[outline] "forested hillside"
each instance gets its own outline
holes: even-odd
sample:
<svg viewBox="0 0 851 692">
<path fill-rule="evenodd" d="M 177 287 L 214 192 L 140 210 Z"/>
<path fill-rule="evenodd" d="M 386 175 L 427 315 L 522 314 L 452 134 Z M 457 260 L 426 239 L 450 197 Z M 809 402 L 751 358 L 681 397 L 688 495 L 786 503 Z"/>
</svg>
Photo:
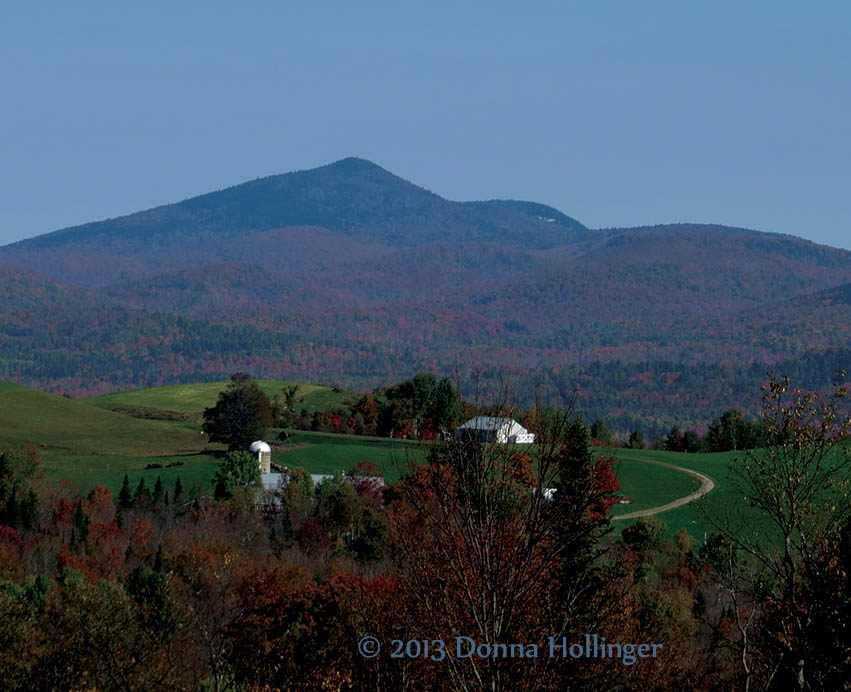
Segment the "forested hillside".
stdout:
<svg viewBox="0 0 851 692">
<path fill-rule="evenodd" d="M 321 382 L 370 389 L 426 371 L 453 376 L 495 393 L 506 380 L 519 390 L 517 400 L 529 402 L 539 395 L 556 399 L 578 386 L 586 409 L 626 428 L 644 427 L 650 435 L 674 421 L 687 426 L 717 414 L 717 407 L 738 405 L 754 411 L 753 386 L 770 366 L 796 368 L 823 358 L 836 367 L 850 367 L 845 349 L 851 341 L 851 253 L 793 237 L 714 225 L 686 224 L 592 231 L 555 209 L 527 201 L 452 202 L 361 159 L 346 159 L 321 168 L 265 178 L 163 207 L 59 231 L 0 248 L 0 378 L 75 395 L 173 383 L 224 379 L 237 369 L 262 377 Z"/>
</svg>

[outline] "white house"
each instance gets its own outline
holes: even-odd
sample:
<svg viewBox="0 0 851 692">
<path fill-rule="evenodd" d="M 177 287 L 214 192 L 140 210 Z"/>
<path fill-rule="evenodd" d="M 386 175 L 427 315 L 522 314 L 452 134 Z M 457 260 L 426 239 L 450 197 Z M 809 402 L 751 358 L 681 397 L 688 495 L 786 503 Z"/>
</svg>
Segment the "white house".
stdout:
<svg viewBox="0 0 851 692">
<path fill-rule="evenodd" d="M 468 421 L 457 428 L 455 432 L 456 439 L 462 439 L 468 436 L 472 436 L 480 441 L 485 442 L 528 444 L 534 443 L 534 434 L 529 432 L 513 419 L 509 418 L 486 416 L 478 416 Z"/>
</svg>

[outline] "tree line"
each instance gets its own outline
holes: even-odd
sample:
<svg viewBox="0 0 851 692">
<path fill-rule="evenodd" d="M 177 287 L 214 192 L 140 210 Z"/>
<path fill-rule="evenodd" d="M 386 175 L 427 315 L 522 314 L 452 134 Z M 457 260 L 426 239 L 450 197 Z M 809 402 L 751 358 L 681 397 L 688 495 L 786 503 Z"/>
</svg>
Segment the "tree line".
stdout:
<svg viewBox="0 0 851 692">
<path fill-rule="evenodd" d="M 296 401 L 299 385 L 289 385 L 271 400 L 247 373 L 234 373 L 227 389 L 221 393 L 215 406 L 205 410 L 203 429 L 212 441 L 228 444 L 231 450 L 245 449 L 255 440 L 264 438 L 271 427 L 303 429 L 341 434 L 370 435 L 428 440 L 447 435 L 460 423 L 474 416 L 479 409 L 473 403 L 464 401 L 449 378 L 438 380 L 432 373 L 421 373 L 409 380 L 362 395 L 349 403 L 348 407 L 317 411 L 309 418 L 304 411 L 296 413 Z M 687 453 L 736 451 L 757 448 L 765 445 L 767 430 L 762 420 L 748 420 L 740 409 L 730 408 L 709 423 L 705 434 L 673 426 L 665 436 L 657 438 L 650 446 L 654 449 Z M 624 441 L 613 434 L 603 418 L 598 416 L 590 427 L 591 441 L 601 446 L 643 449 L 648 446 L 641 429 L 634 429 Z M 526 428 L 535 433 L 555 409 L 533 405 L 524 411 L 506 403 L 486 408 L 486 414 L 519 418 Z M 289 436 L 285 431 L 280 434 L 282 441 Z"/>
<path fill-rule="evenodd" d="M 684 432 L 677 426 L 673 426 L 667 434 L 653 441 L 649 448 L 675 452 L 695 453 L 708 452 L 724 452 L 754 449 L 764 446 L 767 442 L 768 429 L 762 420 L 747 420 L 742 411 L 736 408 L 729 408 L 709 423 L 705 435 L 695 430 L 688 430 Z M 633 430 L 625 442 L 617 439 L 612 433 L 603 418 L 598 417 L 591 426 L 591 436 L 594 443 L 607 447 L 624 447 L 636 449 L 645 449 L 648 445 L 640 429 Z"/>
<path fill-rule="evenodd" d="M 300 386 L 291 384 L 271 400 L 247 373 L 234 373 L 225 391 L 221 392 L 216 405 L 205 410 L 203 429 L 212 441 L 227 444 L 231 450 L 246 449 L 252 441 L 263 438 L 271 427 L 303 429 L 344 434 L 368 435 L 429 440 L 448 433 L 458 424 L 463 413 L 470 410 L 470 404 L 463 403 L 456 388 L 448 378 L 438 380 L 432 373 L 421 373 L 409 380 L 362 395 L 349 403 L 347 407 L 317 411 L 309 418 L 305 409 L 296 413 L 296 397 Z"/>
</svg>

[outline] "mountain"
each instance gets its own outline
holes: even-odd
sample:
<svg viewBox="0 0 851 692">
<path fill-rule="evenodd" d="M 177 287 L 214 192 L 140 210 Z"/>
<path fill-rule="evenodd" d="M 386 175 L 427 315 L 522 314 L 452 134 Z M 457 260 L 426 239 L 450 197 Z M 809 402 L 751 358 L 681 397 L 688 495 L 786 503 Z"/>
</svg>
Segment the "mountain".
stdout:
<svg viewBox="0 0 851 692">
<path fill-rule="evenodd" d="M 269 177 L 135 214 L 61 230 L 0 248 L 0 378 L 76 395 L 125 388 L 227 378 L 236 369 L 275 379 L 304 380 L 364 388 L 387 384 L 426 369 L 441 374 L 479 372 L 476 388 L 497 393 L 506 377 L 521 387 L 516 398 L 529 404 L 546 384 L 554 401 L 580 385 L 585 410 L 654 432 L 673 422 L 685 427 L 736 403 L 754 408 L 753 384 L 773 363 L 820 376 L 829 366 L 846 367 L 851 330 L 851 253 L 794 237 L 723 226 L 690 223 L 593 230 L 549 206 L 519 201 L 457 202 L 446 200 L 369 162 L 350 158 L 316 169 Z"/>
<path fill-rule="evenodd" d="M 421 188 L 363 159 L 348 158 L 321 168 L 263 178 L 180 202 L 121 217 L 60 230 L 0 248 L 0 260 L 36 270 L 49 276 L 96 287 L 197 264 L 232 261 L 235 244 L 243 249 L 258 241 L 269 251 L 263 262 L 287 265 L 290 248 L 303 242 L 318 249 L 322 257 L 303 256 L 304 261 L 324 266 L 350 249 L 363 243 L 379 254 L 381 246 L 407 247 L 445 241 L 476 241 L 543 248 L 587 241 L 594 236 L 579 222 L 550 207 L 525 201 L 451 202 Z M 252 235 L 275 230 L 282 242 L 275 242 L 275 236 L 257 238 Z"/>
</svg>

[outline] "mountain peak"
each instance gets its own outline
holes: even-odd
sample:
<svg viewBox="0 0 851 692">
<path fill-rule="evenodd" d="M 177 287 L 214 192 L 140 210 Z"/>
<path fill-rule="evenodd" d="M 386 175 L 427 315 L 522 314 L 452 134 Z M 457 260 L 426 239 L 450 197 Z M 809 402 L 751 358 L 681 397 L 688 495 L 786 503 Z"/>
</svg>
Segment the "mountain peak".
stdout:
<svg viewBox="0 0 851 692">
<path fill-rule="evenodd" d="M 349 156 L 326 165 L 324 168 L 334 169 L 345 172 L 380 171 L 390 173 L 370 160 L 359 157 Z"/>
<path fill-rule="evenodd" d="M 270 230 L 290 228 L 322 228 L 364 245 L 397 248 L 452 242 L 480 242 L 509 244 L 514 247 L 539 249 L 585 242 L 589 233 L 581 223 L 546 205 L 515 201 L 451 202 L 361 157 L 347 157 L 321 167 L 262 178 L 134 214 L 57 231 L 0 248 L 0 261 L 33 268 L 59 279 L 102 285 L 210 261 L 226 260 L 235 239 Z"/>
</svg>

